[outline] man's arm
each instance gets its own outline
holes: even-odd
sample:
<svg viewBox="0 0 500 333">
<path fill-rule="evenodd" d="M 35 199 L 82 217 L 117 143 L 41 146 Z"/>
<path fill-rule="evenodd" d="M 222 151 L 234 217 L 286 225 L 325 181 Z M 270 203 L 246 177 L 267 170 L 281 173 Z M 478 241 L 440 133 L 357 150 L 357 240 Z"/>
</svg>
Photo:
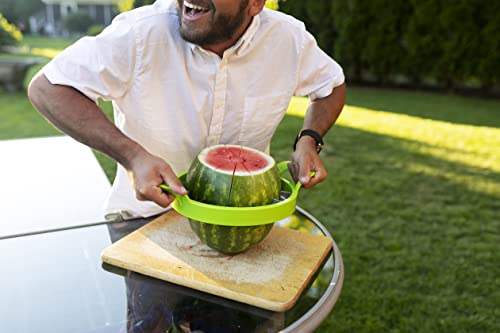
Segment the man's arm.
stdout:
<svg viewBox="0 0 500 333">
<path fill-rule="evenodd" d="M 43 74 L 39 73 L 30 83 L 28 90 L 28 96 L 34 107 L 49 121 L 57 128 L 80 142 L 106 154 L 122 165 L 131 175 L 133 180 L 137 198 L 141 200 L 151 200 L 163 207 L 167 207 L 173 199 L 172 195 L 166 194 L 157 186 L 165 181 L 175 193 L 183 194 L 187 192 L 170 167 L 165 161 L 149 153 L 140 145 L 125 135 L 110 121 L 99 107 L 91 100 L 72 87 L 51 84 Z"/>
<path fill-rule="evenodd" d="M 316 131 L 322 138 L 335 122 L 342 111 L 345 101 L 346 87 L 344 82 L 341 86 L 335 87 L 329 96 L 314 101 L 310 104 L 306 113 L 302 129 L 310 129 Z M 298 140 L 295 151 L 292 155 L 292 161 L 299 169 L 294 171 L 305 188 L 309 188 L 321 182 L 327 177 L 327 173 L 319 156 L 316 150 L 316 142 L 311 136 L 303 136 Z M 313 177 L 309 176 L 311 171 L 315 172 Z"/>
</svg>

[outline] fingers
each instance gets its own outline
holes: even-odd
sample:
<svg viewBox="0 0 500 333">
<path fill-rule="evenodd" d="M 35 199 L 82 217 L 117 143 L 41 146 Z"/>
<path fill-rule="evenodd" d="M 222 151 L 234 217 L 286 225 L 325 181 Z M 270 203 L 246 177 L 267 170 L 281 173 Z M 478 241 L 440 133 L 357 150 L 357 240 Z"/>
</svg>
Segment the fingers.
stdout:
<svg viewBox="0 0 500 333">
<path fill-rule="evenodd" d="M 165 166 L 159 170 L 159 176 L 160 181 L 153 184 L 153 186 L 149 187 L 149 191 L 147 194 L 146 200 L 151 200 L 155 202 L 159 205 L 163 207 L 167 208 L 176 197 L 172 194 L 164 191 L 158 186 L 163 182 L 167 184 L 174 193 L 179 195 L 183 195 L 187 194 L 187 190 L 184 187 L 182 183 L 177 177 L 168 164 L 165 163 Z"/>
<path fill-rule="evenodd" d="M 188 193 L 182 183 L 173 172 L 169 166 L 168 168 L 161 170 L 160 173 L 164 181 L 170 188 L 173 192 L 179 195 L 184 195 Z"/>
<path fill-rule="evenodd" d="M 174 195 L 163 191 L 159 186 L 161 183 L 166 183 L 175 194 L 183 195 L 188 193 L 169 165 L 163 160 L 150 154 L 144 154 L 139 163 L 134 164 L 135 168 L 130 170 L 134 184 L 137 199 L 143 201 L 152 201 L 165 208 L 175 199 Z"/>
<path fill-rule="evenodd" d="M 170 204 L 175 198 L 173 195 L 164 192 L 158 186 L 153 184 L 149 184 L 149 185 L 136 188 L 136 198 L 141 201 L 152 201 L 165 208 L 169 206 Z"/>
<path fill-rule="evenodd" d="M 318 159 L 312 163 L 304 163 L 299 165 L 299 179 L 301 183 L 304 188 L 310 188 L 317 184 L 318 184 L 325 180 L 327 176 L 327 172 L 323 166 L 322 162 Z"/>
<path fill-rule="evenodd" d="M 323 165 L 323 163 L 315 151 L 313 154 L 298 155 L 294 154 L 291 159 L 294 160 L 294 163 L 290 163 L 289 169 L 292 176 L 295 182 L 300 181 L 304 188 L 310 188 L 317 184 L 321 183 L 323 181 L 327 178 L 327 172 Z"/>
<path fill-rule="evenodd" d="M 293 162 L 287 164 L 288 169 L 294 183 L 297 183 L 299 180 L 299 166 L 297 163 Z"/>
<path fill-rule="evenodd" d="M 136 196 L 137 200 L 144 201 L 152 201 L 164 208 L 167 208 L 175 199 L 174 195 L 165 192 L 160 188 L 156 185 L 150 185 L 144 188 L 136 189 Z"/>
</svg>

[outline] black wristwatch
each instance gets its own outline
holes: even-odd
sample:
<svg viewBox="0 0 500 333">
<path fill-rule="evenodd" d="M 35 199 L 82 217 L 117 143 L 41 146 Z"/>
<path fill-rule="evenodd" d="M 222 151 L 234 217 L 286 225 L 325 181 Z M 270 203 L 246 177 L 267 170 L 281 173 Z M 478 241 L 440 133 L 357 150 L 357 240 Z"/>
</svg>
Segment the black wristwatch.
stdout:
<svg viewBox="0 0 500 333">
<path fill-rule="evenodd" d="M 294 152 L 296 150 L 296 146 L 299 139 L 304 136 L 309 136 L 313 138 L 315 140 L 316 144 L 316 150 L 318 154 L 319 154 L 324 144 L 322 137 L 315 131 L 310 129 L 307 129 L 300 131 L 296 138 L 293 147 Z"/>
</svg>

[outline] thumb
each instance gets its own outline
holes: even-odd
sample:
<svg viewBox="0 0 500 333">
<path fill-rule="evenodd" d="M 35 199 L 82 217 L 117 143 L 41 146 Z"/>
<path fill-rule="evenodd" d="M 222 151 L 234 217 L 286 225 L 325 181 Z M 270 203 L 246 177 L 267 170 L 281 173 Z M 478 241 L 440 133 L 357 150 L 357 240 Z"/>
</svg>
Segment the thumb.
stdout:
<svg viewBox="0 0 500 333">
<path fill-rule="evenodd" d="M 304 185 L 308 184 L 311 178 L 311 168 L 309 164 L 310 163 L 299 163 L 299 179 L 302 185 Z"/>
<path fill-rule="evenodd" d="M 160 173 L 165 182 L 170 188 L 173 192 L 180 195 L 184 195 L 188 193 L 182 183 L 173 172 L 169 167 L 167 170 L 162 170 Z"/>
</svg>

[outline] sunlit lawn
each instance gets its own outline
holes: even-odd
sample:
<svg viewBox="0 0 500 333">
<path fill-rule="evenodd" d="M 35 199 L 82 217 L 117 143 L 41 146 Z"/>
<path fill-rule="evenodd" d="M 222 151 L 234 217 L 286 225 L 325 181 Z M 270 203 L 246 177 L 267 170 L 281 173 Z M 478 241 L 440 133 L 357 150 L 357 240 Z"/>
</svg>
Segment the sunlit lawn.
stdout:
<svg viewBox="0 0 500 333">
<path fill-rule="evenodd" d="M 499 245 L 500 241 L 500 102 L 430 94 L 350 88 L 347 107 L 333 130 L 327 135 L 325 151 L 321 153 L 331 175 L 325 183 L 311 190 L 302 192 L 299 203 L 326 224 L 338 243 L 344 257 L 346 278 L 340 301 L 322 327 L 321 332 L 498 332 L 500 313 Z M 281 159 L 287 158 L 292 135 L 301 125 L 301 117 L 288 117 L 278 131 L 273 149 Z M 291 107 L 293 113 L 300 113 L 303 101 Z"/>
<path fill-rule="evenodd" d="M 500 101 L 423 93 L 354 88 L 348 90 L 348 104 L 337 124 L 325 138 L 326 145 L 321 154 L 330 176 L 324 183 L 310 190 L 301 190 L 298 204 L 309 211 L 327 226 L 341 249 L 345 266 L 344 287 L 339 301 L 318 332 L 498 332 L 500 313 L 499 245 L 500 241 Z M 23 93 L 0 96 L 0 140 L 58 134 L 31 107 Z M 294 137 L 301 126 L 306 99 L 294 99 L 284 120 L 273 139 L 272 152 L 277 160 L 289 159 Z M 110 180 L 114 172 L 114 165 L 107 157 L 99 156 Z"/>
</svg>

